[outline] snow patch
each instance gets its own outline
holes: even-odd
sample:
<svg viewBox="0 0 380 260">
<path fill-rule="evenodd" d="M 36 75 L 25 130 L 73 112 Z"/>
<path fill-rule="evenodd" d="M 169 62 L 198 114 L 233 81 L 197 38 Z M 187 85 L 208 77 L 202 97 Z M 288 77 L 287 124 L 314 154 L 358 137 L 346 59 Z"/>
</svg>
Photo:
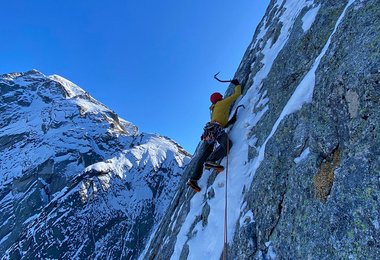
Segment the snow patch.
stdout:
<svg viewBox="0 0 380 260">
<path fill-rule="evenodd" d="M 315 84 L 316 71 L 322 59 L 330 46 L 332 38 L 340 24 L 348 8 L 355 0 L 350 0 L 342 13 L 338 19 L 333 31 L 321 52 L 316 59 L 312 67 L 297 87 L 295 91 L 291 97 L 288 103 L 280 116 L 281 120 L 287 115 L 292 113 L 298 110 L 302 107 L 304 103 L 311 103 Z"/>
<path fill-rule="evenodd" d="M 276 16 L 281 15 L 279 18 L 279 23 L 282 23 L 281 31 L 275 43 L 273 43 L 271 38 L 267 41 L 264 48 L 261 52 L 264 56 L 262 60 L 263 66 L 261 70 L 257 72 L 253 83 L 253 87 L 258 88 L 262 82 L 267 76 L 271 69 L 273 63 L 282 49 L 284 47 L 288 40 L 295 21 L 299 14 L 302 10 L 309 2 L 304 0 L 302 1 L 286 1 L 283 6 L 284 10 L 283 13 L 279 12 L 276 13 Z"/>
<path fill-rule="evenodd" d="M 244 224 L 245 225 L 255 222 L 254 215 L 253 217 L 253 212 L 250 210 L 244 214 L 240 219 L 240 226 L 241 228 Z"/>
<path fill-rule="evenodd" d="M 64 87 L 70 98 L 75 96 L 85 94 L 86 92 L 81 88 L 72 82 L 58 75 L 54 75 L 56 74 L 48 76 L 48 78 L 60 84 Z"/>
<path fill-rule="evenodd" d="M 307 158 L 310 153 L 310 148 L 306 148 L 300 155 L 300 156 L 294 159 L 294 162 L 297 164 L 301 162 L 303 160 Z"/>
<path fill-rule="evenodd" d="M 318 12 L 321 6 L 320 3 L 319 5 L 311 9 L 307 12 L 305 14 L 302 19 L 303 24 L 302 25 L 303 31 L 306 33 L 311 27 L 314 22 Z"/>
</svg>

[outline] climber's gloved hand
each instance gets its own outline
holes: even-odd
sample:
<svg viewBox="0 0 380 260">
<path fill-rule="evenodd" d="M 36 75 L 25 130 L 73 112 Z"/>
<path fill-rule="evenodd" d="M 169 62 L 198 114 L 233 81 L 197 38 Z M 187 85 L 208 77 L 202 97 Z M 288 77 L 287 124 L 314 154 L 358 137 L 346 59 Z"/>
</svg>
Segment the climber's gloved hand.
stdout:
<svg viewBox="0 0 380 260">
<path fill-rule="evenodd" d="M 236 86 L 241 84 L 240 83 L 237 79 L 236 79 L 234 79 L 230 82 Z"/>
</svg>

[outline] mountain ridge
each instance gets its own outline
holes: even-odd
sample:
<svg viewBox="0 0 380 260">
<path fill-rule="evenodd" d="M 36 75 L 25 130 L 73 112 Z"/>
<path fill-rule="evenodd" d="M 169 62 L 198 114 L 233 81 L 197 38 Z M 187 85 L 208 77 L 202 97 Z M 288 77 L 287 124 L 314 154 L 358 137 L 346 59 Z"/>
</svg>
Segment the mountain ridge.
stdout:
<svg viewBox="0 0 380 260">
<path fill-rule="evenodd" d="M 36 70 L 23 73 L 13 73 L 0 75 L 1 125 L 0 143 L 1 157 L 0 201 L 2 206 L 0 251 L 4 259 L 96 257 L 133 257 L 139 250 L 136 244 L 143 244 L 149 233 L 163 215 L 179 182 L 182 170 L 189 159 L 189 154 L 177 143 L 168 138 L 155 134 L 139 133 L 136 126 L 118 117 L 116 113 L 94 99 L 85 91 L 73 83 L 57 75 L 46 76 Z"/>
</svg>

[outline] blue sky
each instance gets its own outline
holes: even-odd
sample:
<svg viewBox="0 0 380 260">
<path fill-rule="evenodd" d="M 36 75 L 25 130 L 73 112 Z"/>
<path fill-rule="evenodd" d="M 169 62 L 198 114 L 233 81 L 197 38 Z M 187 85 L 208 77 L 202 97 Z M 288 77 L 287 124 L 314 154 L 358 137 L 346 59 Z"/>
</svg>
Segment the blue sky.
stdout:
<svg viewBox="0 0 380 260">
<path fill-rule="evenodd" d="M 192 153 L 198 143 L 204 125 L 209 119 L 209 95 L 216 91 L 224 93 L 226 86 L 213 80 L 213 75 L 220 70 L 222 78 L 229 78 L 233 76 L 260 20 L 263 16 L 269 0 L 250 1 L 246 0 L 227 1 L 171 0 L 154 1 L 142 0 L 138 1 L 120 0 L 101 1 L 97 0 L 60 0 L 56 1 L 40 0 L 32 1 L 20 0 L 2 2 L 2 13 L 0 17 L 0 74 L 19 71 L 26 71 L 34 68 L 47 75 L 58 74 L 72 81 L 87 91 L 95 98 L 113 110 L 121 117 L 137 125 L 141 132 L 158 133 L 172 138 Z"/>
</svg>

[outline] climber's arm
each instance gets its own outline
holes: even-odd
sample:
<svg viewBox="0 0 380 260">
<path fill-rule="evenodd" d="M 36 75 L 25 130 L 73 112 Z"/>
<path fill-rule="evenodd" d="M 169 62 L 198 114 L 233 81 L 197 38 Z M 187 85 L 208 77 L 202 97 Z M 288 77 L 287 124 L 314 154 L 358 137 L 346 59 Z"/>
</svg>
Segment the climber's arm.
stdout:
<svg viewBox="0 0 380 260">
<path fill-rule="evenodd" d="M 241 94 L 241 85 L 237 85 L 235 88 L 234 94 L 226 98 L 219 102 L 222 102 L 224 106 L 228 106 L 232 104 Z"/>
</svg>

